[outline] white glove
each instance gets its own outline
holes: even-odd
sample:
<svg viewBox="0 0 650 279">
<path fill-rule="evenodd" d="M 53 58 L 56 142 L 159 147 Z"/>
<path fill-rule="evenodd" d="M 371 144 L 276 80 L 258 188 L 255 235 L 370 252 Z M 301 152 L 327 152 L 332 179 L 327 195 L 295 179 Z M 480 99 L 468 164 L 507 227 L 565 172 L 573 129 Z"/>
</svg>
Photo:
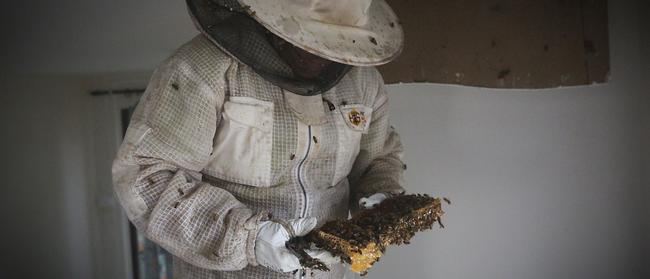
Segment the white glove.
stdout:
<svg viewBox="0 0 650 279">
<path fill-rule="evenodd" d="M 322 263 L 328 266 L 338 263 L 342 263 L 340 257 L 332 255 L 331 253 L 325 250 L 319 249 L 315 247 L 311 247 L 313 248 L 309 250 L 305 250 L 305 252 L 313 258 L 320 260 Z"/>
<path fill-rule="evenodd" d="M 383 193 L 378 193 L 372 195 L 368 197 L 361 198 L 359 201 L 359 206 L 362 208 L 369 209 L 373 208 L 377 206 L 387 198 L 387 195 Z"/>
<path fill-rule="evenodd" d="M 286 248 L 285 243 L 291 239 L 292 235 L 282 224 L 271 221 L 265 221 L 260 224 L 260 228 L 258 232 L 255 247 L 255 255 L 259 264 L 274 270 L 284 272 L 290 272 L 302 268 L 298 258 L 290 251 Z M 286 225 L 292 229 L 295 236 L 303 236 L 309 233 L 316 225 L 318 221 L 314 218 L 301 218 L 287 221 Z M 312 249 L 304 251 L 312 257 L 318 259 L 325 264 L 330 265 L 341 261 L 338 258 L 333 256 L 327 251 L 316 249 Z"/>
</svg>

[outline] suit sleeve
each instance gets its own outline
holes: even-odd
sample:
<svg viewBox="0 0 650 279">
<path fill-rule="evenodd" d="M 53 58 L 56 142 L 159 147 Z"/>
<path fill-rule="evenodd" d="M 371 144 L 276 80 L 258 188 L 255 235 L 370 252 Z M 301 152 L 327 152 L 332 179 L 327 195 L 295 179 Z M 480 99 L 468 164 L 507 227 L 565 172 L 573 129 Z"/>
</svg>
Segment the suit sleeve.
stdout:
<svg viewBox="0 0 650 279">
<path fill-rule="evenodd" d="M 376 193 L 385 193 L 389 195 L 398 195 L 404 193 L 403 173 L 406 167 L 402 160 L 404 151 L 399 135 L 389 121 L 388 100 L 388 95 L 383 80 L 378 72 L 374 69 L 369 89 L 374 96 L 372 117 L 367 133 L 362 136 L 361 141 L 360 153 L 357 157 L 349 177 L 352 187 L 351 203 L 354 208 L 360 198 L 369 196 Z"/>
<path fill-rule="evenodd" d="M 124 140 L 113 165 L 114 190 L 129 218 L 141 233 L 182 260 L 199 267 L 216 270 L 239 270 L 249 265 L 257 265 L 254 255 L 254 244 L 259 222 L 268 216 L 265 212 L 254 213 L 228 192 L 202 181 L 200 172 L 208 163 L 224 97 L 224 86 L 210 85 L 201 79 L 192 66 L 181 60 L 170 59 L 157 69 L 133 116 Z"/>
</svg>

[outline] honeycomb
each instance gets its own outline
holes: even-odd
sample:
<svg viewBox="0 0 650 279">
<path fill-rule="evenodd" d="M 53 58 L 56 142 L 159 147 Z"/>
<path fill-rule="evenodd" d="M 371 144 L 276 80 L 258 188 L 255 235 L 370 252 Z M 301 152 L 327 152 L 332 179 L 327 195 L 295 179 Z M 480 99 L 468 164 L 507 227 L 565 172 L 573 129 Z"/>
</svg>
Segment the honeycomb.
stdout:
<svg viewBox="0 0 650 279">
<path fill-rule="evenodd" d="M 379 260 L 388 246 L 407 244 L 417 232 L 431 229 L 436 222 L 442 227 L 441 217 L 444 213 L 442 209 L 442 201 L 450 202 L 445 198 L 433 198 L 427 195 L 414 194 L 397 196 L 387 199 L 375 208 L 363 210 L 348 220 L 337 220 L 329 222 L 305 236 L 292 239 L 286 245 L 300 260 L 303 267 L 308 269 L 329 270 L 323 263 L 308 256 L 304 250 L 314 246 L 328 251 L 341 258 L 342 262 L 349 264 L 351 270 L 358 273 L 365 274 L 370 267 Z"/>
</svg>

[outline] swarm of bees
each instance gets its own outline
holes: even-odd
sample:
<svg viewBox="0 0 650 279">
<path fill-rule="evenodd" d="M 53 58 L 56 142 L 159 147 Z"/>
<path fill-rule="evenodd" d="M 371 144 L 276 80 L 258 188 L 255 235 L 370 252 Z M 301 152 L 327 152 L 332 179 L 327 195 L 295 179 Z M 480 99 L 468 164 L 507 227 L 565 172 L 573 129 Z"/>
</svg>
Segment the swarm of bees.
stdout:
<svg viewBox="0 0 650 279">
<path fill-rule="evenodd" d="M 298 237 L 288 241 L 286 245 L 299 259 L 303 268 L 328 271 L 328 267 L 316 259 L 310 257 L 304 250 L 314 246 L 328 251 L 341 258 L 342 262 L 349 264 L 351 270 L 364 275 L 373 264 L 378 261 L 389 245 L 409 244 L 410 239 L 418 232 L 432 228 L 434 223 L 438 223 L 440 227 L 444 227 L 440 219 L 444 213 L 442 209 L 442 201 L 451 202 L 446 198 L 433 198 L 427 195 L 402 195 L 387 199 L 375 208 L 361 211 L 351 219 L 332 221 L 303 237 Z"/>
</svg>

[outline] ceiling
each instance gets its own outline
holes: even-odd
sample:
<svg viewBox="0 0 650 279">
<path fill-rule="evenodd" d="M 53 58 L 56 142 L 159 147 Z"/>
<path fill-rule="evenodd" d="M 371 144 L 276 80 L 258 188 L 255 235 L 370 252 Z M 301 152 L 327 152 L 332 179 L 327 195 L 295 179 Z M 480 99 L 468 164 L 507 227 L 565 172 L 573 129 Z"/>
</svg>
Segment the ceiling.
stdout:
<svg viewBox="0 0 650 279">
<path fill-rule="evenodd" d="M 197 34 L 187 13 L 183 0 L 116 0 L 110 1 L 88 0 L 68 0 L 46 1 L 24 0 L 14 1 L 0 11 L 0 30 L 4 36 L 0 58 L 3 72 L 49 74 L 85 74 L 115 72 L 150 71 L 176 48 Z"/>
</svg>

